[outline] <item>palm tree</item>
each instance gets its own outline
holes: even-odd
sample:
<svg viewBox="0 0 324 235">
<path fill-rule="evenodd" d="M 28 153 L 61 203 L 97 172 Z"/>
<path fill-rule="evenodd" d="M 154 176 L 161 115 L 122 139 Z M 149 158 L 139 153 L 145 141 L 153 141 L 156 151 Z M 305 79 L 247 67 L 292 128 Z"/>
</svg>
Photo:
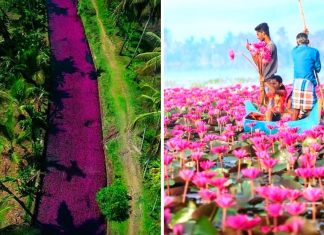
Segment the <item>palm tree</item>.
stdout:
<svg viewBox="0 0 324 235">
<path fill-rule="evenodd" d="M 137 71 L 140 75 L 155 75 L 160 73 L 161 67 L 161 49 L 160 44 L 161 46 L 161 40 L 159 36 L 152 32 L 147 32 L 145 35 L 145 40 L 154 48 L 152 52 L 145 52 L 140 54 L 135 57 L 135 59 L 145 62 L 144 66 L 140 66 Z"/>
</svg>

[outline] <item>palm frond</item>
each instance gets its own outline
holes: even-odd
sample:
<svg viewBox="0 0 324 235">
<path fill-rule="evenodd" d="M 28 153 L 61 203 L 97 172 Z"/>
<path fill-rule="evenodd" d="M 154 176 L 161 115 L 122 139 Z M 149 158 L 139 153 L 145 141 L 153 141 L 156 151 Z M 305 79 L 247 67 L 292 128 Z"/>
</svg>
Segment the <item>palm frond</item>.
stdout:
<svg viewBox="0 0 324 235">
<path fill-rule="evenodd" d="M 148 61 L 154 58 L 155 57 L 157 57 L 162 53 L 158 52 L 144 52 L 146 53 L 142 53 L 136 56 L 135 58 L 139 60 L 147 62 Z"/>
</svg>

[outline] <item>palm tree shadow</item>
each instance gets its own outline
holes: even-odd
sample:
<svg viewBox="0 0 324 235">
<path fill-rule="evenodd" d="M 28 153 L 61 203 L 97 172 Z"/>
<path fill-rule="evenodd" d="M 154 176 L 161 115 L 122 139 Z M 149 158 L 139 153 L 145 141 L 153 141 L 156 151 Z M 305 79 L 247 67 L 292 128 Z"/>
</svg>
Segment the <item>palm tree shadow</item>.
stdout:
<svg viewBox="0 0 324 235">
<path fill-rule="evenodd" d="M 105 233 L 104 228 L 105 220 L 101 217 L 97 219 L 91 219 L 87 220 L 79 226 L 74 225 L 74 219 L 65 201 L 62 201 L 60 205 L 58 210 L 56 219 L 57 225 L 53 224 L 39 224 L 43 235 L 56 235 L 60 234 L 69 235 L 104 235 Z"/>
<path fill-rule="evenodd" d="M 74 176 L 85 178 L 86 176 L 86 175 L 78 165 L 77 161 L 70 161 L 71 165 L 70 166 L 66 166 L 61 164 L 59 164 L 57 160 L 52 160 L 54 161 L 47 161 L 46 164 L 46 168 L 45 170 L 48 174 L 51 170 L 49 169 L 53 168 L 59 171 L 65 172 L 66 176 L 66 179 L 69 183 L 72 179 Z M 48 156 L 48 159 L 50 159 L 54 157 Z"/>
<path fill-rule="evenodd" d="M 50 0 L 47 1 L 47 5 L 48 13 L 51 14 L 62 15 L 67 16 L 68 14 L 68 10 L 69 9 L 60 7 L 52 1 Z"/>
</svg>

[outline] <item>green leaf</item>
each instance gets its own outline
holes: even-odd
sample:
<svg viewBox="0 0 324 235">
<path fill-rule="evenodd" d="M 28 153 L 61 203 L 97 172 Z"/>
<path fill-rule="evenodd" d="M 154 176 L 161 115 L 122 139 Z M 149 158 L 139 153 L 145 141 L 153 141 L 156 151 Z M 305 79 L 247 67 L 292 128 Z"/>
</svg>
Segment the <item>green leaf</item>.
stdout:
<svg viewBox="0 0 324 235">
<path fill-rule="evenodd" d="M 275 165 L 273 169 L 272 168 L 272 173 L 276 173 L 281 171 L 285 169 L 286 169 L 287 165 L 286 163 L 281 163 L 276 165 Z"/>
<path fill-rule="evenodd" d="M 18 164 L 21 160 L 21 157 L 15 152 L 11 154 L 11 159 L 14 163 Z"/>
<path fill-rule="evenodd" d="M 218 226 L 220 227 L 222 222 L 222 213 L 223 209 L 222 208 L 218 210 L 217 211 L 217 212 L 213 222 Z M 237 214 L 237 213 L 236 209 L 232 208 L 228 208 L 227 211 L 227 216 L 233 215 Z"/>
<path fill-rule="evenodd" d="M 279 183 L 285 187 L 287 188 L 294 189 L 300 189 L 304 187 L 299 183 L 292 179 L 282 178 L 281 179 Z"/>
<path fill-rule="evenodd" d="M 285 149 L 283 150 L 281 150 L 277 152 L 273 155 L 275 159 L 276 158 L 278 161 L 279 159 L 279 163 L 285 163 L 287 158 L 289 155 L 288 151 Z"/>
<path fill-rule="evenodd" d="M 169 179 L 168 182 L 169 182 L 169 186 L 173 186 L 175 183 L 175 181 L 171 179 Z M 167 186 L 167 180 L 165 180 L 164 183 L 165 186 Z"/>
<path fill-rule="evenodd" d="M 316 161 L 316 167 L 319 167 L 324 166 L 324 159 L 323 159 Z"/>
<path fill-rule="evenodd" d="M 194 203 L 190 201 L 188 207 L 183 208 L 176 213 L 172 218 L 170 224 L 172 228 L 175 224 L 184 223 L 190 220 L 192 217 L 193 212 L 196 210 L 196 207 Z"/>
<path fill-rule="evenodd" d="M 194 227 L 193 233 L 191 234 L 196 235 L 213 235 L 218 234 L 217 231 L 210 221 L 205 217 L 203 217 L 199 219 Z"/>
</svg>

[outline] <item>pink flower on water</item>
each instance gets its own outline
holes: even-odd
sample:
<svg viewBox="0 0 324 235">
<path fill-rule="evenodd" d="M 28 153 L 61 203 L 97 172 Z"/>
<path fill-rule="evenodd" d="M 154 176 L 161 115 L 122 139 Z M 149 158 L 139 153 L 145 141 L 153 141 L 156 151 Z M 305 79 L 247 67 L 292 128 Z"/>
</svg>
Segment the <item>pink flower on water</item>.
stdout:
<svg viewBox="0 0 324 235">
<path fill-rule="evenodd" d="M 297 200 L 300 196 L 301 198 L 302 193 L 301 191 L 294 189 L 290 189 L 286 191 L 288 192 L 287 195 L 288 199 L 293 200 L 291 201 Z"/>
<path fill-rule="evenodd" d="M 202 158 L 203 154 L 204 153 L 199 151 L 197 152 L 192 152 L 191 156 L 192 160 L 197 161 L 198 161 Z"/>
<path fill-rule="evenodd" d="M 226 178 L 213 178 L 215 179 L 211 179 L 209 182 L 209 184 L 220 189 L 224 188 L 225 183 L 229 180 Z"/>
<path fill-rule="evenodd" d="M 314 170 L 313 174 L 315 177 L 322 178 L 324 177 L 324 166 L 320 167 L 318 167 L 314 169 L 312 170 Z"/>
<path fill-rule="evenodd" d="M 204 201 L 211 201 L 215 200 L 217 196 L 216 194 L 217 193 L 208 189 L 200 189 L 198 193 Z"/>
<path fill-rule="evenodd" d="M 299 168 L 295 170 L 296 175 L 299 177 L 307 178 L 311 178 L 313 175 L 313 169 L 311 168 Z"/>
<path fill-rule="evenodd" d="M 287 223 L 283 225 L 278 226 L 278 231 L 283 231 L 281 232 L 289 233 L 298 234 L 301 230 L 304 223 L 304 222 L 301 218 L 295 217 L 297 218 L 293 218 L 293 220 L 288 223 Z"/>
<path fill-rule="evenodd" d="M 241 159 L 247 156 L 248 153 L 247 153 L 245 149 L 236 149 L 238 150 L 233 150 L 233 152 L 232 152 L 234 156 L 240 159 Z"/>
<path fill-rule="evenodd" d="M 217 203 L 219 207 L 224 208 L 228 208 L 234 206 L 236 203 L 234 197 L 230 194 L 224 194 L 220 195 L 216 200 L 216 204 Z"/>
<path fill-rule="evenodd" d="M 199 188 L 205 188 L 207 185 L 208 179 L 204 174 L 200 173 L 196 173 L 196 174 L 193 179 L 192 182 Z"/>
<path fill-rule="evenodd" d="M 275 204 L 270 204 L 265 207 L 265 209 L 270 216 L 273 217 L 277 217 L 281 215 L 282 215 L 283 211 L 282 209 L 283 209 L 281 204 L 279 203 L 273 203 Z"/>
<path fill-rule="evenodd" d="M 268 187 L 268 199 L 276 203 L 282 203 L 287 197 L 288 192 L 287 189 L 282 188 L 275 186 L 272 186 Z"/>
<path fill-rule="evenodd" d="M 164 220 L 166 224 L 169 224 L 171 220 L 171 212 L 170 208 L 165 208 L 164 211 Z"/>
<path fill-rule="evenodd" d="M 315 202 L 319 200 L 322 196 L 321 189 L 317 188 L 310 188 L 310 187 L 306 189 L 303 192 L 303 197 L 307 200 L 313 202 Z"/>
<path fill-rule="evenodd" d="M 271 169 L 277 164 L 278 160 L 271 158 L 266 158 L 262 159 L 262 162 L 267 169 Z"/>
<path fill-rule="evenodd" d="M 170 207 L 172 206 L 174 199 L 175 198 L 165 195 L 164 198 L 164 206 L 165 208 Z"/>
<path fill-rule="evenodd" d="M 164 165 L 168 165 L 172 162 L 174 158 L 171 156 L 167 154 L 164 154 Z"/>
<path fill-rule="evenodd" d="M 194 172 L 194 171 L 188 169 L 184 169 L 179 172 L 179 176 L 185 181 L 190 181 L 193 177 L 195 173 Z"/>
<path fill-rule="evenodd" d="M 231 48 L 228 53 L 230 60 L 234 60 L 235 56 L 235 53 Z"/>
<path fill-rule="evenodd" d="M 254 179 L 260 174 L 260 170 L 256 168 L 250 167 L 252 168 L 247 168 L 242 170 L 243 177 L 244 175 L 245 177 L 250 179 Z"/>
<path fill-rule="evenodd" d="M 306 208 L 306 207 L 305 203 L 299 202 L 294 201 L 296 202 L 291 202 L 285 205 L 285 210 L 290 214 L 294 216 L 296 216 L 304 212 Z"/>
<path fill-rule="evenodd" d="M 228 148 L 227 146 L 223 145 L 219 146 L 213 147 L 210 149 L 211 153 L 216 154 L 221 154 L 227 152 Z"/>
<path fill-rule="evenodd" d="M 201 161 L 199 164 L 202 169 L 206 171 L 207 170 L 208 170 L 214 166 L 215 164 L 216 163 L 210 160 L 204 160 L 206 161 Z"/>
<path fill-rule="evenodd" d="M 175 224 L 173 228 L 173 234 L 176 235 L 182 235 L 184 232 L 184 226 L 181 224 Z"/>
<path fill-rule="evenodd" d="M 255 217 L 250 217 L 244 214 L 236 214 L 238 215 L 229 216 L 226 221 L 226 225 L 236 230 L 249 230 L 256 226 L 257 224 L 261 222 L 261 218 L 257 216 Z"/>
</svg>

